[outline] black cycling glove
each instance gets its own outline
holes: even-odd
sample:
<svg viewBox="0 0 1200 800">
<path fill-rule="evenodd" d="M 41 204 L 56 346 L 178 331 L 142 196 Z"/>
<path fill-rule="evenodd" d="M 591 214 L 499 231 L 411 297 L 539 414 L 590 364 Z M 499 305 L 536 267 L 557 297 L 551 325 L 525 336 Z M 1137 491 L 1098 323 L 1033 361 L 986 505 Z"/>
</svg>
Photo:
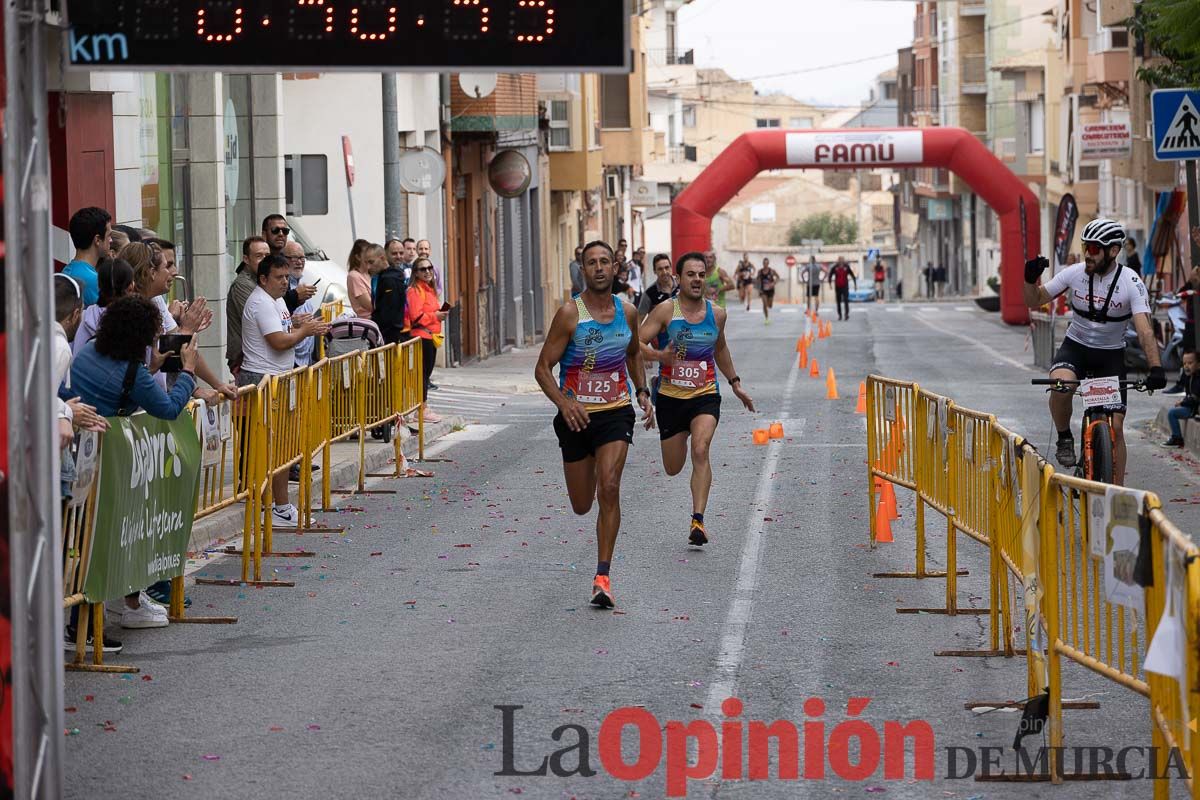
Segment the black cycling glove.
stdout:
<svg viewBox="0 0 1200 800">
<path fill-rule="evenodd" d="M 1167 381 L 1164 369 L 1160 366 L 1150 368 L 1148 376 L 1145 381 L 1145 385 L 1148 390 L 1159 390 L 1166 387 Z"/>
<path fill-rule="evenodd" d="M 1030 260 L 1025 263 L 1025 282 L 1032 285 L 1036 284 L 1041 275 L 1050 266 L 1048 261 L 1044 256 L 1039 256 Z"/>
</svg>

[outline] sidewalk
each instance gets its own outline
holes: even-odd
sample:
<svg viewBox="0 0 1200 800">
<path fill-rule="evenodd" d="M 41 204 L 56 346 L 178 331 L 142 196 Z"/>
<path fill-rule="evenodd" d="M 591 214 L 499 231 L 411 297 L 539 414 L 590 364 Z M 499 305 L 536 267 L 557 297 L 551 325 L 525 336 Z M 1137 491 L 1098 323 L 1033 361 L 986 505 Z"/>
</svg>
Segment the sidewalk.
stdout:
<svg viewBox="0 0 1200 800">
<path fill-rule="evenodd" d="M 245 509 L 241 502 L 194 522 L 188 549 L 189 557 L 194 557 L 214 547 L 228 543 L 240 543 L 243 532 Z M 357 482 L 359 447 L 358 441 L 335 443 L 330 449 L 330 462 L 331 486 L 335 488 L 353 487 Z M 393 462 L 395 445 L 375 440 L 368 437 L 365 449 L 365 473 L 386 471 Z M 425 424 L 425 443 L 427 449 L 432 442 L 465 425 L 464 418 L 446 416 L 439 424 Z M 415 462 L 418 450 L 417 437 L 401 425 L 395 430 L 402 439 L 402 450 L 409 460 Z M 313 489 L 318 498 L 323 477 L 320 471 L 313 473 Z M 291 500 L 296 498 L 296 483 L 290 485 Z"/>
<path fill-rule="evenodd" d="M 438 386 L 513 394 L 525 394 L 536 393 L 541 391 L 534 378 L 534 370 L 541 347 L 541 342 L 522 349 L 513 349 L 503 354 L 456 368 L 439 368 L 434 371 L 432 379 Z M 431 396 L 431 402 L 436 406 L 436 390 Z"/>
</svg>

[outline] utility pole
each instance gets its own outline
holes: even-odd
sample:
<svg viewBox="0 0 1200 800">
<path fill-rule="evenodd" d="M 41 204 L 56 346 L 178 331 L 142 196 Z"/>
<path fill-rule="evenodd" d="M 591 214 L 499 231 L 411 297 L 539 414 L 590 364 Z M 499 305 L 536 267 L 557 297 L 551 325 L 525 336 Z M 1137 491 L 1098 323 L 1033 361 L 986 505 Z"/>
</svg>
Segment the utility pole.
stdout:
<svg viewBox="0 0 1200 800">
<path fill-rule="evenodd" d="M 57 798 L 63 796 L 63 602 L 61 562 L 59 461 L 54 413 L 51 360 L 53 307 L 50 231 L 51 186 L 48 155 L 49 119 L 47 104 L 48 34 L 47 4 L 38 0 L 9 0 L 4 7 L 6 94 L 4 141 L 5 341 L 7 361 L 7 412 L 9 564 L 11 613 L 12 667 L 11 677 L 14 796 L 18 798 Z"/>
<path fill-rule="evenodd" d="M 403 194 L 401 186 L 399 161 L 400 155 L 396 74 L 392 72 L 384 72 L 382 76 L 382 112 L 385 222 L 385 241 L 394 238 L 404 238 L 405 232 L 401 226 Z"/>
</svg>

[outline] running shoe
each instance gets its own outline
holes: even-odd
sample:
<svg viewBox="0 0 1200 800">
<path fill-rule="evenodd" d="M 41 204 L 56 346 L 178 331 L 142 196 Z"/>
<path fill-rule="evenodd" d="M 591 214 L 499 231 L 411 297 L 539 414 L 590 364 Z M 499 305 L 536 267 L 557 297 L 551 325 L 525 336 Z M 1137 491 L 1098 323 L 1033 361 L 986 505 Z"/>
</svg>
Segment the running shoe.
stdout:
<svg viewBox="0 0 1200 800">
<path fill-rule="evenodd" d="M 1056 459 L 1063 467 L 1070 468 L 1075 466 L 1077 462 L 1073 437 L 1067 436 L 1058 439 L 1056 451 Z"/>
<path fill-rule="evenodd" d="M 708 539 L 704 525 L 699 521 L 692 519 L 690 524 L 689 543 L 695 546 L 702 546 L 708 543 Z"/>
<path fill-rule="evenodd" d="M 606 609 L 614 607 L 614 603 L 609 576 L 605 575 L 597 575 L 594 579 L 592 592 L 593 592 L 590 603 L 595 606 Z"/>
</svg>

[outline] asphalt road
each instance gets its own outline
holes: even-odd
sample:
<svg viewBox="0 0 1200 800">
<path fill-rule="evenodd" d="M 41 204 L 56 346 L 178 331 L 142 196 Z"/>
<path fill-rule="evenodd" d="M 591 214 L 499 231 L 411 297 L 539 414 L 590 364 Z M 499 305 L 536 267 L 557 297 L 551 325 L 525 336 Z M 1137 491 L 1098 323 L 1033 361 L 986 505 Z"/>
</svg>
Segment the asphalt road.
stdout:
<svg viewBox="0 0 1200 800">
<path fill-rule="evenodd" d="M 1006 747 L 1017 729 L 1017 714 L 967 712 L 964 702 L 1023 698 L 1025 668 L 1022 659 L 934 657 L 934 650 L 987 647 L 985 617 L 899 616 L 897 605 L 938 605 L 943 583 L 873 579 L 872 572 L 912 568 L 911 503 L 903 491 L 894 545 L 867 550 L 864 423 L 853 411 L 857 383 L 872 371 L 918 381 L 1041 441 L 1050 435 L 1044 396 L 1031 386 L 1024 334 L 964 305 L 859 307 L 814 354 L 838 374 L 842 400 L 826 400 L 824 383 L 796 371 L 794 345 L 804 323 L 799 313 L 778 313 L 769 327 L 757 313 L 733 312 L 728 335 L 740 375 L 763 413 L 751 416 L 728 395 L 712 453 L 717 475 L 707 517 L 712 543 L 701 552 L 685 546 L 690 506 L 686 474 L 670 480 L 661 470 L 656 435 L 638 430 L 625 473 L 622 529 L 612 570 L 617 612 L 597 612 L 586 605 L 594 563 L 594 516 L 576 518 L 569 512 L 548 402 L 538 397 L 479 398 L 482 422 L 436 446 L 445 459 L 433 480 L 378 483 L 397 492 L 347 500 L 362 510 L 323 517 L 348 527 L 344 535 L 277 536 L 276 546 L 313 548 L 318 558 L 271 561 L 271 568 L 298 582 L 294 589 L 192 587 L 193 613 L 239 615 L 237 626 L 174 625 L 164 630 L 121 633 L 127 649 L 117 660 L 143 669 L 135 676 L 67 675 L 69 797 L 304 798 L 664 797 L 669 762 L 680 765 L 680 752 L 663 748 L 661 763 L 642 781 L 618 781 L 600 758 L 601 724 L 609 713 L 628 706 L 658 722 L 709 720 L 720 730 L 722 700 L 737 696 L 745 706 L 737 721 L 824 722 L 826 738 L 846 719 L 849 698 L 871 699 L 857 716 L 877 732 L 889 721 L 927 721 L 936 739 L 934 781 L 914 780 L 911 755 L 903 780 L 843 780 L 827 765 L 824 779 L 778 780 L 773 754 L 770 780 L 697 779 L 686 784 L 689 797 L 819 797 L 872 794 L 906 798 L 1149 797 L 1150 781 L 1063 785 L 986 783 L 947 777 L 947 748 Z M 1067 711 L 1068 746 L 1149 746 L 1147 701 L 1068 665 L 1064 695 L 1100 700 L 1101 711 Z M 1159 488 L 1164 498 L 1197 499 L 1193 465 L 1170 458 L 1137 428 L 1166 400 L 1139 397 L 1131 418 L 1130 483 Z M 497 706 L 524 706 L 512 712 L 512 767 L 526 773 L 585 734 L 591 776 L 504 776 L 504 717 Z M 962 536 L 960 604 L 985 605 L 986 552 Z M 751 445 L 751 429 L 782 420 L 788 438 L 767 448 Z M 1195 529 L 1194 504 L 1170 509 L 1185 529 Z M 633 729 L 626 729 L 623 756 L 631 765 L 639 755 Z M 234 575 L 235 561 L 215 559 L 203 572 Z M 669 736 L 651 722 L 642 755 Z M 945 540 L 932 533 L 930 566 L 938 566 Z M 554 762 L 566 772 L 580 764 L 578 748 Z"/>
</svg>

